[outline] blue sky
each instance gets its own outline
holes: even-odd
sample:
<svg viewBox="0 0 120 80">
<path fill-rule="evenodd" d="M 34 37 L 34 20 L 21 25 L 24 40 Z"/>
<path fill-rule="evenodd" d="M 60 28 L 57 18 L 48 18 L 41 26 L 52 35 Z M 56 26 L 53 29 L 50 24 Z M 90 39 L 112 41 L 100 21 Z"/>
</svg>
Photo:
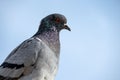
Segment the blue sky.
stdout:
<svg viewBox="0 0 120 80">
<path fill-rule="evenodd" d="M 27 39 L 33 35 L 37 30 L 41 19 L 47 15 L 49 14 L 56 13 L 60 13 L 66 16 L 68 20 L 68 25 L 71 27 L 72 31 L 70 32 L 63 30 L 60 35 L 61 45 L 61 52 L 59 69 L 58 73 L 56 77 L 56 80 L 120 80 L 120 1 L 118 0 L 41 0 L 0 0 L 0 53 L 0 63 L 2 63 L 9 53 L 24 40 Z"/>
</svg>

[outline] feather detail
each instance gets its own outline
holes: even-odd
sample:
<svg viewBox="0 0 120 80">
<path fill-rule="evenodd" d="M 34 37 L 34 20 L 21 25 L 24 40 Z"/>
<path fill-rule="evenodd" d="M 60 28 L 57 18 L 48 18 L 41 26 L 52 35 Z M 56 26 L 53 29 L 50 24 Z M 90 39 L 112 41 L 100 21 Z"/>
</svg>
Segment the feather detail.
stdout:
<svg viewBox="0 0 120 80">
<path fill-rule="evenodd" d="M 7 78 L 5 80 L 9 80 L 9 79 L 11 80 L 13 78 L 17 79 L 19 77 L 24 74 L 26 75 L 30 73 L 33 69 L 33 65 L 34 65 L 36 61 L 38 56 L 38 52 L 40 51 L 41 47 L 40 48 L 41 43 L 40 40 L 39 40 L 35 38 L 31 38 L 27 40 L 22 43 L 22 44 L 12 51 L 12 53 L 4 60 L 6 61 L 2 63 L 0 67 L 0 74 L 1 78 L 0 80 L 2 79 L 4 80 L 3 78 Z"/>
</svg>

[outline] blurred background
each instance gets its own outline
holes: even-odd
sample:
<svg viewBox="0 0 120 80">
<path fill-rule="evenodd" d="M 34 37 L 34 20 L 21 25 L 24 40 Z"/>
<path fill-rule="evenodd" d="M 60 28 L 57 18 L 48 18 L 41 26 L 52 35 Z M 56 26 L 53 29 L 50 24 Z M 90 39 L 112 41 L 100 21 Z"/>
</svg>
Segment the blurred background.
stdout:
<svg viewBox="0 0 120 80">
<path fill-rule="evenodd" d="M 120 1 L 118 0 L 0 0 L 0 64 L 1 64 L 11 51 L 22 42 L 27 39 L 31 37 L 34 33 L 35 34 L 38 28 L 41 19 L 46 16 L 53 13 L 58 13 L 62 14 L 66 16 L 68 20 L 68 24 L 70 27 L 72 31 L 71 32 L 63 30 L 60 35 L 61 45 L 61 52 L 59 69 L 58 73 L 56 77 L 56 80 L 120 80 Z"/>
</svg>

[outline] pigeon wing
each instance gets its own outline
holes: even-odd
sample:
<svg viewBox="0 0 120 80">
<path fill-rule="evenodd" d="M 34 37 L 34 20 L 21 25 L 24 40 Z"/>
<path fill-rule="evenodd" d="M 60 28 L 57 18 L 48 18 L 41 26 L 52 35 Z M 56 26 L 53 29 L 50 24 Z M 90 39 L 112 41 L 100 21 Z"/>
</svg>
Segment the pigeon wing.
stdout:
<svg viewBox="0 0 120 80">
<path fill-rule="evenodd" d="M 30 70 L 26 72 L 29 73 L 32 68 L 32 67 L 35 63 L 37 59 L 39 51 L 40 51 L 41 47 L 41 41 L 37 39 L 33 38 L 31 38 L 25 41 L 12 51 L 11 53 L 5 60 L 1 65 L 0 68 L 0 80 L 18 80 L 16 79 L 20 77 L 27 71 L 25 70 Z"/>
</svg>

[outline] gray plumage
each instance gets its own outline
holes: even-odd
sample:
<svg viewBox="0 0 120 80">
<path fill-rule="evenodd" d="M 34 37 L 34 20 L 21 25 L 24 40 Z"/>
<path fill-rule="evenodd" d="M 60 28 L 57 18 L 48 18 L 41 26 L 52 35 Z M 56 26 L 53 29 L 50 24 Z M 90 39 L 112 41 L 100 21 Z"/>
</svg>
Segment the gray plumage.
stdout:
<svg viewBox="0 0 120 80">
<path fill-rule="evenodd" d="M 65 17 L 66 16 L 64 16 L 60 14 L 51 14 L 41 20 L 41 23 L 38 30 L 36 34 L 30 38 L 26 40 L 13 50 L 1 65 L 0 68 L 0 80 L 54 80 L 56 73 L 57 73 L 59 60 L 60 50 L 59 32 L 63 29 L 66 29 L 70 31 L 70 28 L 66 25 L 65 25 L 67 21 Z"/>
</svg>

